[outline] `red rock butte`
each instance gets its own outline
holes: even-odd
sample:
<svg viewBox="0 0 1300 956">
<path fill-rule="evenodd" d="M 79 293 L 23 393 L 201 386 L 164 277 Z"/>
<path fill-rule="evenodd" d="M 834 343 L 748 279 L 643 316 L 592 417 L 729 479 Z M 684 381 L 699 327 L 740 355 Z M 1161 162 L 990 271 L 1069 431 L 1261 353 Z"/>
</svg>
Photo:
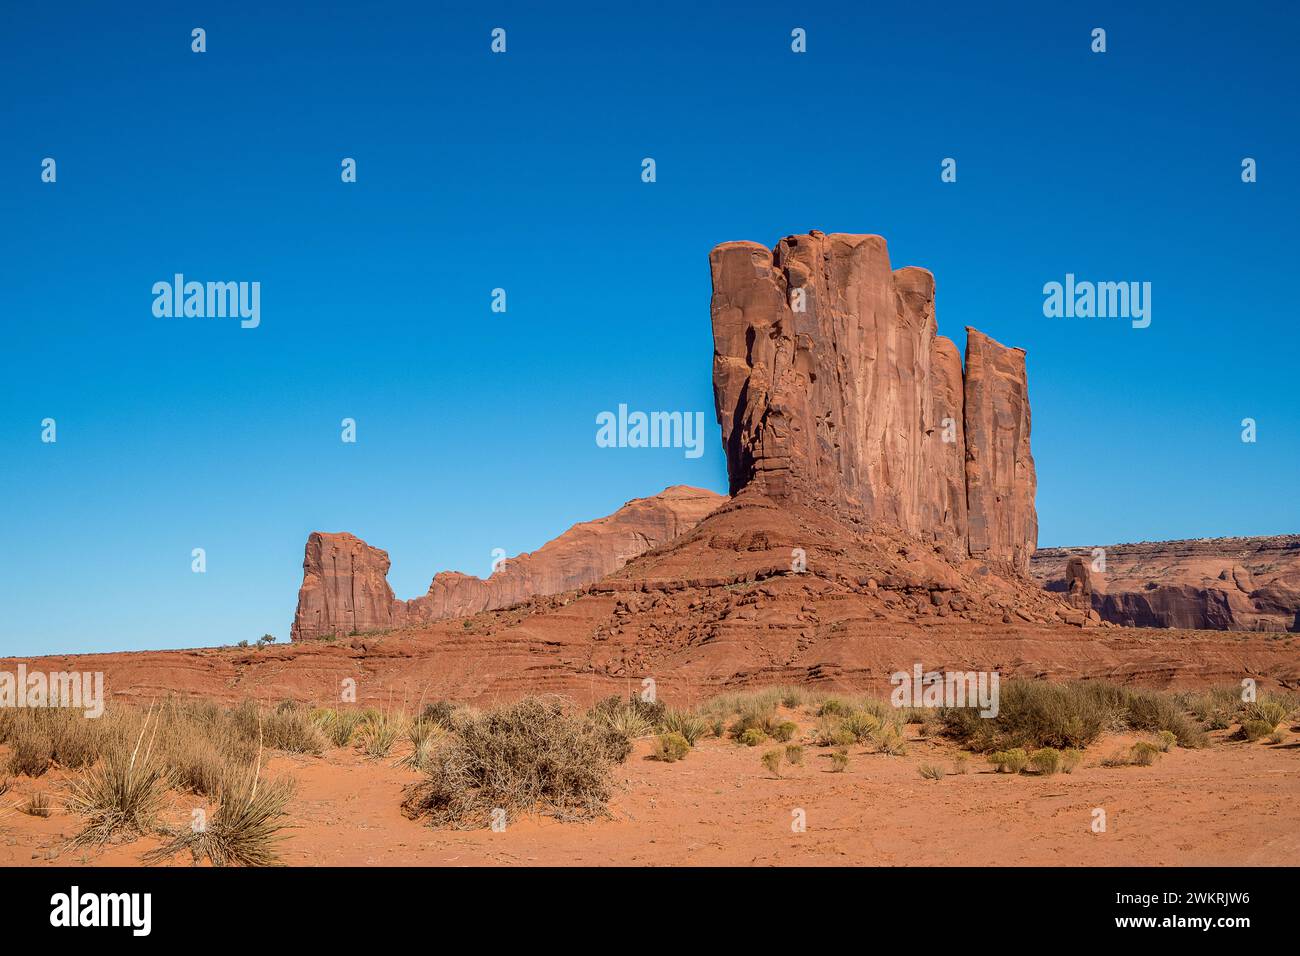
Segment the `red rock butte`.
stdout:
<svg viewBox="0 0 1300 956">
<path fill-rule="evenodd" d="M 845 519 L 872 529 L 894 528 L 1017 575 L 1025 575 L 1036 544 L 1035 473 L 1030 447 L 1030 414 L 1024 353 L 968 328 L 965 371 L 954 343 L 936 333 L 934 276 L 919 267 L 892 270 L 884 238 L 874 235 L 812 233 L 785 237 L 772 249 L 755 242 L 727 242 L 711 252 L 715 398 L 733 496 L 755 490 L 773 500 L 828 508 Z"/>
<path fill-rule="evenodd" d="M 508 559 L 487 580 L 454 571 L 435 574 L 426 595 L 408 601 L 397 600 L 387 581 L 389 554 L 348 533 L 312 533 L 307 540 L 303 565 L 304 575 L 290 637 L 294 641 L 336 635 L 386 630 L 453 617 L 459 617 L 519 604 L 533 597 L 552 595 L 579 588 L 621 568 L 629 559 L 684 534 L 725 499 L 714 492 L 676 485 L 652 497 L 632 500 L 609 516 L 578 524 L 533 552 Z"/>
</svg>

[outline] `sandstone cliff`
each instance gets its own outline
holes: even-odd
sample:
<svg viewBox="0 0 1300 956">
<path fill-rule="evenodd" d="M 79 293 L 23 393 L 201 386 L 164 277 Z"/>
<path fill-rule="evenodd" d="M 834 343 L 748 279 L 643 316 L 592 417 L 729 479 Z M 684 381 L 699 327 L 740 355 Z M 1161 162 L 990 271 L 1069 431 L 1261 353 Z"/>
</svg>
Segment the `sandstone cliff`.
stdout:
<svg viewBox="0 0 1300 956">
<path fill-rule="evenodd" d="M 1104 570 L 1094 570 L 1096 547 L 1043 549 L 1033 556 L 1032 575 L 1049 591 L 1070 593 L 1072 580 L 1076 595 L 1085 590 L 1080 578 L 1087 577 L 1091 606 L 1107 621 L 1128 626 L 1263 631 L 1300 631 L 1300 535 L 1270 537 L 1203 539 L 1111 545 L 1100 549 L 1104 554 Z"/>
<path fill-rule="evenodd" d="M 509 559 L 486 580 L 452 571 L 436 574 L 425 596 L 406 601 L 396 600 L 386 578 L 390 565 L 388 554 L 347 533 L 312 533 L 306 545 L 303 580 L 290 638 L 295 641 L 331 635 L 383 630 L 512 606 L 533 597 L 556 594 L 584 586 L 622 567 L 629 559 L 668 542 L 693 527 L 726 498 L 706 490 L 674 485 L 656 496 L 633 500 L 609 516 L 578 524 L 536 551 Z"/>
<path fill-rule="evenodd" d="M 954 549 L 957 559 L 971 555 L 998 569 L 1024 575 L 1036 544 L 1035 473 L 1029 446 L 1030 420 L 1024 355 L 969 328 L 964 375 L 954 343 L 936 334 L 933 275 L 917 267 L 891 269 L 885 239 L 872 235 L 813 233 L 783 238 L 773 250 L 754 242 L 725 242 L 711 252 L 715 403 L 726 453 L 732 494 L 750 491 L 778 501 L 822 506 L 871 528 L 892 528 Z"/>
</svg>

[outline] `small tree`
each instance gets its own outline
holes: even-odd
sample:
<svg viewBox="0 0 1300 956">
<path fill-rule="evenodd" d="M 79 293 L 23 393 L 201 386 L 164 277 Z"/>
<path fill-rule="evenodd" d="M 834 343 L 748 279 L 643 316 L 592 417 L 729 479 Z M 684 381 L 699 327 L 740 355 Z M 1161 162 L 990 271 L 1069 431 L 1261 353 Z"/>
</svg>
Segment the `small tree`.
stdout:
<svg viewBox="0 0 1300 956">
<path fill-rule="evenodd" d="M 276 641 L 276 636 L 269 634 L 265 634 L 257 640 L 257 646 L 260 647 L 268 645 Z"/>
</svg>

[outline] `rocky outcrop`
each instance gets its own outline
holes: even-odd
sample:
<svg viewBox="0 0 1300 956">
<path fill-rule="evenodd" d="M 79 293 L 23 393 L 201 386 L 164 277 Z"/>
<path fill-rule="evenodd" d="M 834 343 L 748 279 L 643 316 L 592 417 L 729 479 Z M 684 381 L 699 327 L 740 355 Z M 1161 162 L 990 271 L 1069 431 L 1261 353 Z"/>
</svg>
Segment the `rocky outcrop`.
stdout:
<svg viewBox="0 0 1300 956">
<path fill-rule="evenodd" d="M 1071 569 L 1077 563 L 1091 569 L 1089 602 L 1104 620 L 1127 626 L 1286 632 L 1300 632 L 1300 535 L 1270 537 L 1203 539 L 1039 550 L 1032 560 L 1032 574 L 1048 591 L 1071 593 Z"/>
<path fill-rule="evenodd" d="M 424 596 L 406 601 L 397 601 L 385 578 L 390 566 L 388 554 L 347 533 L 314 533 L 309 536 L 304 559 L 304 574 L 291 634 L 294 641 L 331 635 L 383 630 L 512 606 L 533 597 L 556 594 L 585 586 L 622 567 L 628 560 L 663 544 L 691 529 L 726 498 L 706 490 L 674 485 L 657 496 L 633 500 L 609 516 L 578 524 L 536 551 L 508 559 L 487 579 L 455 572 L 438 573 Z"/>
<path fill-rule="evenodd" d="M 1072 607 L 1086 611 L 1092 609 L 1092 586 L 1088 563 L 1082 556 L 1073 556 L 1068 559 L 1065 570 L 1066 598 L 1068 604 Z"/>
<path fill-rule="evenodd" d="M 971 555 L 1025 574 L 1037 542 L 1037 522 L 1035 505 L 1036 477 L 1030 446 L 1030 418 L 1024 350 L 1006 348 L 978 331 L 967 327 L 964 418 L 966 427 L 965 468 L 968 510 L 968 542 Z"/>
<path fill-rule="evenodd" d="M 755 242 L 725 242 L 711 252 L 715 403 L 726 453 L 732 494 L 752 491 L 775 500 L 822 506 L 872 527 L 897 529 L 922 540 L 945 544 L 1003 570 L 1025 574 L 1037 533 L 1024 354 L 969 329 L 965 375 L 954 343 L 936 334 L 933 275 L 915 266 L 892 271 L 884 238 L 871 235 L 813 233 L 783 238 L 773 250 Z"/>
</svg>

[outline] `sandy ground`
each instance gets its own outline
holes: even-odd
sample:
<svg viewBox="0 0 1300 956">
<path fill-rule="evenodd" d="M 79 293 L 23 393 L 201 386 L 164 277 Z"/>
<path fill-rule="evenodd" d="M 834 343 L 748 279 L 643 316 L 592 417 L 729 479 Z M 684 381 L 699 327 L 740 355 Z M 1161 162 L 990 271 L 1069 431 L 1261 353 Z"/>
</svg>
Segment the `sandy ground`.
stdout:
<svg viewBox="0 0 1300 956">
<path fill-rule="evenodd" d="M 290 773 L 299 783 L 282 852 L 285 863 L 302 866 L 659 865 L 1218 865 L 1251 866 L 1300 865 L 1300 735 L 1292 730 L 1281 745 L 1227 741 L 1225 731 L 1212 734 L 1213 746 L 1198 751 L 1174 749 L 1151 767 L 1104 768 L 1100 760 L 1135 738 L 1114 736 L 1095 743 L 1073 775 L 995 775 L 982 758 L 971 756 L 965 775 L 953 769 L 958 751 L 948 742 L 920 739 L 910 726 L 908 755 L 890 758 L 853 746 L 847 771 L 832 774 L 827 749 L 807 746 L 802 767 L 784 767 L 778 780 L 759 763 L 766 746 L 746 748 L 729 741 L 706 739 L 681 763 L 667 764 L 646 759 L 651 742 L 641 741 L 632 757 L 614 772 L 617 786 L 609 820 L 565 824 L 539 816 L 510 821 L 505 831 L 439 831 L 401 815 L 402 791 L 418 774 L 338 749 L 319 757 L 276 757 L 271 773 Z M 0 801 L 0 866 L 135 865 L 156 840 L 145 839 L 92 852 L 65 848 L 78 822 L 63 812 L 37 819 L 18 810 L 34 791 L 45 791 L 58 805 L 61 774 L 53 772 L 39 779 L 14 778 Z M 169 815 L 177 824 L 188 820 L 195 798 L 174 794 Z M 921 778 L 918 767 L 927 763 L 941 766 L 947 774 L 938 782 Z M 1093 832 L 1094 810 L 1106 812 L 1106 832 Z M 807 831 L 792 832 L 794 813 L 802 810 Z"/>
</svg>

